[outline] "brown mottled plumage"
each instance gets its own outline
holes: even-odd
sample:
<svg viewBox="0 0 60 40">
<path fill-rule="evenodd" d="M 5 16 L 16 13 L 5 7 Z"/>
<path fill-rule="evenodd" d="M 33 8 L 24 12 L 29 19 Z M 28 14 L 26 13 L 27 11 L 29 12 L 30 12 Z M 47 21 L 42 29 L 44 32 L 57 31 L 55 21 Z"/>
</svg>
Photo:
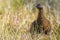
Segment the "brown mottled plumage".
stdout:
<svg viewBox="0 0 60 40">
<path fill-rule="evenodd" d="M 38 4 L 36 5 L 38 6 L 36 6 L 39 11 L 37 20 L 34 21 L 31 26 L 30 32 L 31 34 L 38 33 L 39 33 L 43 30 L 45 34 L 49 34 L 50 30 L 51 30 L 51 26 L 50 22 L 46 19 L 43 12 L 43 8 L 42 5 Z"/>
</svg>

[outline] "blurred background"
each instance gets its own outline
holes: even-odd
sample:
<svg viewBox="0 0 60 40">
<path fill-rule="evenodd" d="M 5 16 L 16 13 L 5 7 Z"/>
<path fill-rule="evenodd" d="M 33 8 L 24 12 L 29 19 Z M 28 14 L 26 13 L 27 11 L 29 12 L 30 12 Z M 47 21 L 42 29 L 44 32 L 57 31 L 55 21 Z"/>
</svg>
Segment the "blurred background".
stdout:
<svg viewBox="0 0 60 40">
<path fill-rule="evenodd" d="M 0 0 L 0 40 L 56 40 L 60 40 L 60 0 Z M 38 15 L 38 11 L 36 7 L 35 8 L 36 4 L 38 4 L 39 3 L 43 5 L 44 13 L 45 17 L 49 20 L 51 24 L 52 30 L 51 34 L 48 36 L 43 35 L 45 34 L 41 34 L 35 35 L 33 39 L 31 38 L 31 34 L 28 32 L 30 29 L 31 23 L 35 20 L 36 20 Z"/>
</svg>

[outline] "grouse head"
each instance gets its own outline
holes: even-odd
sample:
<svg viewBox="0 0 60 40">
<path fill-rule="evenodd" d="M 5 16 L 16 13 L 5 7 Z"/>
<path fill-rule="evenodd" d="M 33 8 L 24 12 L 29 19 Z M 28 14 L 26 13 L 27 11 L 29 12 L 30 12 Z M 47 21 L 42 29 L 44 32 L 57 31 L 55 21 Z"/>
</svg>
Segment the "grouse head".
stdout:
<svg viewBox="0 0 60 40">
<path fill-rule="evenodd" d="M 39 10 L 43 9 L 43 6 L 41 4 L 37 4 L 36 6 L 38 10 L 39 8 Z"/>
</svg>

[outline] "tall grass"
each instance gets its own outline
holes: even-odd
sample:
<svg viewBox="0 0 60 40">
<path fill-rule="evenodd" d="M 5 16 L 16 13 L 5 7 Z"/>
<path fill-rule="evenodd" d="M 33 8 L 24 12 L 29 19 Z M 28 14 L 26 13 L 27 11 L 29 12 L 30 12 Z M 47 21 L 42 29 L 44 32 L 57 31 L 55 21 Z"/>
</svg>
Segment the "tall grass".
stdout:
<svg viewBox="0 0 60 40">
<path fill-rule="evenodd" d="M 56 40 L 60 40 L 60 10 L 59 6 L 60 8 L 59 3 L 60 1 L 58 0 L 54 0 L 50 1 L 46 0 L 47 1 L 43 0 L 0 0 L 0 40 Z M 34 6 L 38 3 L 41 3 L 42 4 L 44 8 L 44 12 L 45 16 L 51 23 L 52 31 L 51 29 L 51 34 L 47 36 L 47 35 L 42 34 L 38 34 L 34 35 L 34 38 L 32 39 L 31 34 L 29 32 L 30 26 L 33 21 L 36 20 L 38 15 L 38 11 L 36 7 Z"/>
</svg>

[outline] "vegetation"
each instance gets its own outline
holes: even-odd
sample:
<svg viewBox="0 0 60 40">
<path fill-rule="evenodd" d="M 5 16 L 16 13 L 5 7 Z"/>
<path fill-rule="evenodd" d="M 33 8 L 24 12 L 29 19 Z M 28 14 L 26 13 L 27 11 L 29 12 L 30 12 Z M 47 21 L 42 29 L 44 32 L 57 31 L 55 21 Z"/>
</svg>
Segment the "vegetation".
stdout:
<svg viewBox="0 0 60 40">
<path fill-rule="evenodd" d="M 60 6 L 59 3 L 60 5 L 60 0 L 0 0 L 0 40 L 55 40 L 60 40 Z M 44 14 L 47 19 L 51 22 L 51 25 L 52 29 L 50 35 L 44 35 L 43 33 L 36 35 L 38 34 L 34 35 L 34 38 L 33 39 L 31 38 L 31 34 L 29 32 L 30 26 L 33 21 L 37 19 L 38 11 L 36 7 L 34 6 L 37 4 L 40 3 L 43 5 L 44 9 Z"/>
</svg>

